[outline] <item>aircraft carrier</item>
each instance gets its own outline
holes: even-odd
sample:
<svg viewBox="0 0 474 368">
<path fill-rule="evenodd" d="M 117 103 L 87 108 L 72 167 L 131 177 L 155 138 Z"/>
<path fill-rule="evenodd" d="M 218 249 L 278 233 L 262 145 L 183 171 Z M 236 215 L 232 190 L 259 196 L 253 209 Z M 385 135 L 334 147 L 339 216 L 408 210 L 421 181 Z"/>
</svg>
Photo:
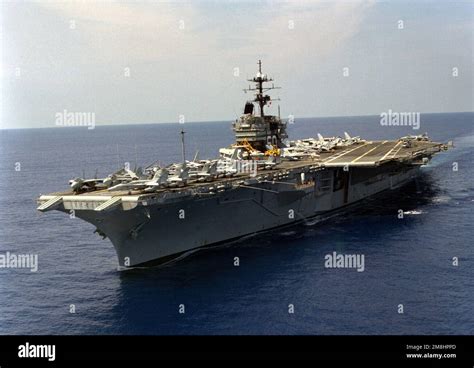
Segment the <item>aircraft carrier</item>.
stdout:
<svg viewBox="0 0 474 368">
<path fill-rule="evenodd" d="M 218 158 L 211 160 L 186 160 L 184 138 L 182 130 L 182 161 L 164 166 L 153 164 L 146 168 L 133 171 L 125 167 L 104 178 L 96 179 L 77 178 L 70 180 L 70 190 L 43 195 L 37 199 L 39 211 L 57 210 L 69 213 L 94 225 L 98 234 L 105 238 L 109 238 L 116 250 L 119 265 L 125 267 L 162 263 L 195 249 L 231 241 L 247 235 L 294 224 L 311 219 L 322 219 L 335 212 L 375 194 L 402 186 L 415 178 L 421 166 L 426 165 L 433 155 L 448 148 L 447 144 L 434 142 L 426 135 L 403 137 L 397 140 L 368 141 L 345 133 L 343 137 L 323 137 L 319 133 L 316 137 L 292 141 L 287 139 L 287 123 L 278 116 L 265 115 L 265 107 L 273 100 L 265 93 L 278 87 L 266 85 L 273 80 L 262 72 L 260 60 L 257 74 L 249 81 L 255 84 L 245 90 L 254 93 L 253 100 L 246 102 L 242 116 L 233 123 L 236 140 L 230 147 L 220 149 Z"/>
</svg>

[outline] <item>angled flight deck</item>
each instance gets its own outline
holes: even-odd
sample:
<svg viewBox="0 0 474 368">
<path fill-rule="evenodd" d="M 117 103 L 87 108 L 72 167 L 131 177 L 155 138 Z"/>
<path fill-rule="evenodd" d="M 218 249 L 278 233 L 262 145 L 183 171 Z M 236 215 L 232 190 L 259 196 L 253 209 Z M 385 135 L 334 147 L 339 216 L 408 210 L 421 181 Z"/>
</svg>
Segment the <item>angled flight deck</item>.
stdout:
<svg viewBox="0 0 474 368">
<path fill-rule="evenodd" d="M 419 156 L 441 151 L 443 144 L 429 141 L 420 141 L 415 143 L 410 147 L 404 147 L 402 140 L 389 140 L 384 141 L 379 141 L 360 143 L 355 146 L 349 147 L 341 151 L 337 151 L 331 154 L 322 155 L 321 164 L 326 167 L 357 166 L 376 166 L 389 161 L 401 161 L 412 160 Z"/>
</svg>

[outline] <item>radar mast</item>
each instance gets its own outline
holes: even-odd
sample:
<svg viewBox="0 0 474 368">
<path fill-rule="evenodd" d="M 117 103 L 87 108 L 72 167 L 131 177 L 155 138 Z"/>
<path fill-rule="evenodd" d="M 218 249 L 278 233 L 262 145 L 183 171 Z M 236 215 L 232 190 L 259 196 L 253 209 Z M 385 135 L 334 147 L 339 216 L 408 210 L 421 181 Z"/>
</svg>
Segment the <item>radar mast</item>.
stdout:
<svg viewBox="0 0 474 368">
<path fill-rule="evenodd" d="M 275 87 L 273 83 L 271 87 L 265 87 L 263 83 L 271 82 L 274 80 L 266 75 L 262 73 L 262 64 L 261 60 L 258 60 L 258 71 L 255 77 L 247 81 L 256 83 L 254 88 L 250 86 L 246 89 L 243 90 L 246 92 L 251 91 L 255 91 L 255 97 L 253 101 L 259 105 L 260 115 L 262 118 L 265 116 L 264 111 L 264 107 L 268 102 L 272 101 L 271 96 L 264 94 L 264 93 L 270 90 L 276 89 L 280 89 L 282 87 Z"/>
</svg>

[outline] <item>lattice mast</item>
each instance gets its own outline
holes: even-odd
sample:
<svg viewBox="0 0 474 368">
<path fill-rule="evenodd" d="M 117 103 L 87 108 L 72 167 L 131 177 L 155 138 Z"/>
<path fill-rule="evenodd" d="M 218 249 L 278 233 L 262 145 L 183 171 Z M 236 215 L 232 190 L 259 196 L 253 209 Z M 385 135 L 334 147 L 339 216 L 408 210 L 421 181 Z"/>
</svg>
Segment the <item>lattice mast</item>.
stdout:
<svg viewBox="0 0 474 368">
<path fill-rule="evenodd" d="M 262 63 L 260 59 L 258 62 L 258 71 L 257 75 L 253 78 L 247 80 L 250 82 L 254 82 L 256 87 L 252 88 L 250 85 L 247 89 L 244 89 L 245 92 L 255 91 L 255 97 L 253 101 L 259 105 L 260 116 L 263 118 L 265 116 L 264 111 L 264 106 L 266 106 L 268 102 L 272 101 L 271 96 L 264 94 L 264 93 L 270 90 L 277 89 L 281 89 L 281 87 L 275 87 L 273 83 L 271 87 L 264 87 L 264 83 L 271 82 L 273 81 L 273 79 L 262 73 Z M 278 100 L 277 98 L 272 100 Z"/>
</svg>

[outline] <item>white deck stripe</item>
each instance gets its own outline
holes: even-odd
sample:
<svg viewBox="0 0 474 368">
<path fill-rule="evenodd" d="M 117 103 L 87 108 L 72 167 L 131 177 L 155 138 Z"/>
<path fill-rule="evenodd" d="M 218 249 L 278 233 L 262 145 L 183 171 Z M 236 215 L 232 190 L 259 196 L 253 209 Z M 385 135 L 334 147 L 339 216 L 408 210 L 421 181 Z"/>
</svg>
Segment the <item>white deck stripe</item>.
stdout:
<svg viewBox="0 0 474 368">
<path fill-rule="evenodd" d="M 380 147 L 388 141 L 383 141 L 382 143 L 373 148 L 361 155 L 355 159 L 350 162 L 353 163 L 357 161 L 367 155 L 371 152 Z"/>
<path fill-rule="evenodd" d="M 344 152 L 343 152 L 339 155 L 335 157 L 334 156 L 328 160 L 322 162 L 327 163 L 337 159 L 357 149 L 359 149 L 367 145 L 369 143 L 364 143 L 363 145 L 356 147 L 348 151 Z"/>
<path fill-rule="evenodd" d="M 393 156 L 395 157 L 401 149 L 402 148 L 403 148 L 402 144 L 394 154 Z"/>
<path fill-rule="evenodd" d="M 384 155 L 380 160 L 381 161 L 383 161 L 387 156 L 391 154 L 394 149 L 400 144 L 403 142 L 400 141 L 398 142 L 397 143 L 397 144 Z"/>
</svg>

